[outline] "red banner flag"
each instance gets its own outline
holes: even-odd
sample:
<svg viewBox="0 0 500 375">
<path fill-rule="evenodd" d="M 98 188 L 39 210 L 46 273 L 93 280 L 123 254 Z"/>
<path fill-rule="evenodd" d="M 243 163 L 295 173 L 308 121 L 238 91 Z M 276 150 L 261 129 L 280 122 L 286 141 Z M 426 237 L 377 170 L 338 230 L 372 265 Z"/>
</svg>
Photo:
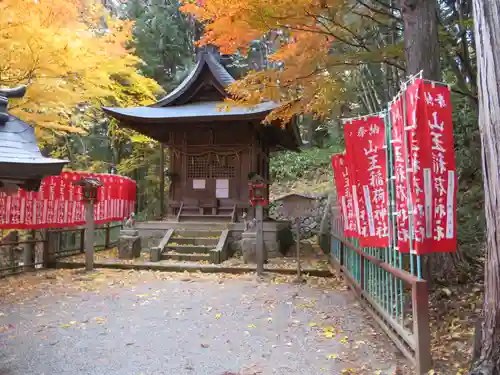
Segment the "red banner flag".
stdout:
<svg viewBox="0 0 500 375">
<path fill-rule="evenodd" d="M 93 174 L 82 172 L 64 172 L 60 175 L 43 178 L 39 192 L 27 192 L 21 189 L 14 195 L 8 195 L 0 192 L 0 229 L 28 229 L 57 228 L 77 226 L 85 224 L 84 207 L 81 201 L 82 197 L 81 187 L 74 186 L 74 182 L 83 177 L 93 177 L 104 183 L 103 187 L 98 188 L 98 196 L 99 200 L 94 207 L 94 217 L 97 224 L 113 221 L 120 221 L 129 216 L 134 209 L 136 186 L 135 182 L 125 177 L 105 174 Z M 110 209 L 113 205 L 117 208 L 114 211 Z"/>
<path fill-rule="evenodd" d="M 365 118 L 357 119 L 345 124 L 345 135 L 347 154 L 351 160 L 351 165 L 354 169 L 359 212 L 359 227 L 360 245 L 364 247 L 384 247 L 389 245 L 388 208 L 387 177 L 385 141 L 385 128 L 384 119 L 379 116 L 370 116 Z"/>
<path fill-rule="evenodd" d="M 400 252 L 409 252 L 409 242 L 410 236 L 408 210 L 408 197 L 409 191 L 407 183 L 407 165 L 409 158 L 404 138 L 406 135 L 403 114 L 404 114 L 403 101 L 402 97 L 398 97 L 390 106 L 390 112 L 392 127 L 392 138 L 391 143 L 393 154 L 392 160 L 393 166 L 393 174 L 395 209 L 396 217 L 397 247 Z"/>
<path fill-rule="evenodd" d="M 356 218 L 352 196 L 352 186 L 349 174 L 349 170 L 344 153 L 343 154 L 332 155 L 332 167 L 334 172 L 334 176 L 337 194 L 338 199 L 341 205 L 344 227 L 344 236 L 354 237 L 357 236 L 356 225 Z"/>
<path fill-rule="evenodd" d="M 432 252 L 455 252 L 457 246 L 456 235 L 457 231 L 456 214 L 456 199 L 457 187 L 456 164 L 454 147 L 451 94 L 448 86 L 437 84 L 425 83 L 422 88 L 425 99 L 425 118 L 429 133 L 431 162 L 432 168 L 432 185 L 426 189 L 432 192 L 432 199 L 428 197 L 430 207 L 428 212 L 432 214 L 432 230 L 430 234 L 433 241 Z"/>
<path fill-rule="evenodd" d="M 432 161 L 430 147 L 429 129 L 427 125 L 425 112 L 426 112 L 425 103 L 423 99 L 423 80 L 417 79 L 414 83 L 409 86 L 406 91 L 406 107 L 407 135 L 410 158 L 409 168 L 411 175 L 410 185 L 411 193 L 409 197 L 409 204 L 411 215 L 409 218 L 409 223 L 412 228 L 413 241 L 412 242 L 412 251 L 418 254 L 422 254 L 432 247 L 432 193 L 430 189 L 432 182 Z"/>
<path fill-rule="evenodd" d="M 402 159 L 406 158 L 411 178 L 409 184 L 404 177 L 398 182 L 399 165 L 395 162 L 395 175 L 396 201 L 398 216 L 398 249 L 406 253 L 411 248 L 412 252 L 420 255 L 435 252 L 456 252 L 456 167 L 454 149 L 450 88 L 425 82 L 418 78 L 405 91 L 406 127 L 403 136 L 407 137 L 407 150 L 402 150 Z M 393 147 L 396 160 L 396 147 L 397 143 L 394 132 L 402 129 L 401 121 L 393 121 Z M 397 193 L 402 191 L 403 180 L 410 192 L 409 196 Z M 397 101 L 390 110 L 395 115 L 397 111 Z M 407 236 L 406 228 L 411 229 Z M 410 236 L 413 238 L 410 245 Z"/>
</svg>

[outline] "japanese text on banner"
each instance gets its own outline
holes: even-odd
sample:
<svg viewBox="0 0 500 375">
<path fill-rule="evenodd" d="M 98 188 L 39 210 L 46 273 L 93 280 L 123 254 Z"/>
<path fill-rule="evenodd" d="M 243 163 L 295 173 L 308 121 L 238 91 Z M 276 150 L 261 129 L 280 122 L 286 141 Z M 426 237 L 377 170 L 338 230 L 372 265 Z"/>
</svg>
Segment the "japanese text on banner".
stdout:
<svg viewBox="0 0 500 375">
<path fill-rule="evenodd" d="M 338 199 L 340 203 L 344 226 L 344 232 L 345 236 L 353 237 L 357 235 L 356 228 L 356 218 L 352 196 L 352 188 L 350 179 L 348 166 L 346 161 L 345 154 L 332 155 L 332 167 L 334 172 L 334 176 L 337 194 Z"/>
<path fill-rule="evenodd" d="M 389 245 L 388 206 L 386 157 L 385 142 L 385 128 L 384 119 L 379 116 L 368 116 L 345 124 L 347 154 L 353 152 L 350 156 L 354 169 L 358 198 L 360 225 L 360 245 L 364 247 L 383 247 Z"/>
<path fill-rule="evenodd" d="M 430 145 L 430 154 L 432 158 L 432 184 L 428 189 L 433 193 L 430 201 L 432 216 L 432 226 L 430 235 L 434 245 L 426 252 L 455 252 L 457 247 L 456 237 L 457 227 L 455 214 L 456 210 L 456 196 L 457 188 L 452 116 L 451 97 L 449 86 L 424 83 L 423 88 L 426 107 L 425 118 L 429 133 Z"/>
<path fill-rule="evenodd" d="M 445 86 L 426 83 L 421 79 L 416 79 L 405 91 L 406 126 L 405 130 L 408 149 L 402 152 L 403 160 L 406 156 L 410 179 L 406 183 L 408 193 L 406 198 L 403 193 L 398 195 L 398 191 L 402 191 L 398 177 L 398 163 L 394 165 L 395 175 L 396 203 L 398 215 L 398 250 L 405 252 L 410 249 L 417 254 L 423 254 L 435 252 L 452 252 L 456 250 L 456 169 L 454 151 L 451 105 L 449 89 Z M 396 144 L 395 129 L 401 129 L 401 123 L 393 120 L 393 147 L 396 159 Z M 391 109 L 396 114 L 397 101 Z M 408 236 L 405 228 L 409 228 Z M 403 208 L 408 206 L 408 212 Z"/>
<path fill-rule="evenodd" d="M 402 98 L 398 97 L 390 106 L 390 112 L 392 127 L 392 138 L 391 142 L 393 154 L 392 161 L 393 173 L 394 195 L 396 219 L 397 245 L 399 251 L 404 252 L 409 252 L 409 243 L 410 235 L 408 209 L 408 199 L 407 170 L 406 164 L 409 159 L 404 137 L 406 136 L 404 120 L 403 116 L 404 110 Z"/>
<path fill-rule="evenodd" d="M 134 211 L 136 186 L 135 182 L 125 177 L 102 174 L 92 174 L 81 172 L 64 172 L 59 176 L 51 176 L 43 179 L 38 192 L 27 192 L 21 189 L 16 195 L 8 195 L 0 192 L 0 229 L 28 229 L 57 228 L 77 226 L 85 224 L 81 187 L 73 185 L 76 181 L 83 177 L 91 177 L 99 180 L 105 185 L 97 190 L 99 199 L 94 206 L 94 214 L 95 222 L 99 224 L 112 221 L 121 221 Z"/>
<path fill-rule="evenodd" d="M 432 205 L 431 201 L 432 197 L 431 184 L 431 165 L 432 161 L 429 146 L 429 134 L 425 116 L 425 102 L 423 99 L 423 81 L 418 79 L 406 89 L 406 115 L 408 144 L 410 156 L 410 162 L 409 166 L 411 178 L 410 180 L 409 211 L 412 215 L 410 219 L 411 231 L 413 238 L 412 249 L 415 253 L 419 254 L 431 246 L 432 228 Z"/>
</svg>

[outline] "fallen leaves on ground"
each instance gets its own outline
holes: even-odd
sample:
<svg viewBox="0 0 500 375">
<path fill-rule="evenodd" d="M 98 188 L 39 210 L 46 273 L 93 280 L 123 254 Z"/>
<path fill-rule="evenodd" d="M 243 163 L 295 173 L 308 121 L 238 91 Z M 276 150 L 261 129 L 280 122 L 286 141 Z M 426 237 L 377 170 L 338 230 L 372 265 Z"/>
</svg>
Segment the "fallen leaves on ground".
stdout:
<svg viewBox="0 0 500 375">
<path fill-rule="evenodd" d="M 303 270 L 312 269 L 329 271 L 329 264 L 327 256 L 316 245 L 312 245 L 309 241 L 305 240 L 301 249 L 301 267 Z M 94 259 L 95 263 L 130 264 L 144 264 L 150 262 L 150 255 L 148 251 L 141 252 L 140 257 L 130 260 L 119 259 L 117 248 L 106 250 L 100 250 L 95 252 Z M 267 270 L 280 269 L 297 269 L 297 264 L 295 251 L 290 251 L 287 256 L 282 256 L 269 259 L 265 267 Z M 235 256 L 219 264 L 210 264 L 214 267 L 247 267 L 251 265 L 244 263 L 243 257 L 239 256 Z M 211 263 L 206 260 L 196 262 L 181 260 L 173 260 L 169 259 L 156 262 L 157 265 L 176 264 L 197 264 L 204 265 Z M 85 263 L 85 254 L 80 254 L 63 258 L 62 257 L 61 262 L 80 263 Z M 183 246 L 176 243 L 175 246 Z"/>
<path fill-rule="evenodd" d="M 434 362 L 434 375 L 457 375 L 465 373 L 470 364 L 472 354 L 475 324 L 482 308 L 483 287 L 479 284 L 452 286 L 435 290 L 430 296 L 430 319 L 431 345 Z"/>
</svg>

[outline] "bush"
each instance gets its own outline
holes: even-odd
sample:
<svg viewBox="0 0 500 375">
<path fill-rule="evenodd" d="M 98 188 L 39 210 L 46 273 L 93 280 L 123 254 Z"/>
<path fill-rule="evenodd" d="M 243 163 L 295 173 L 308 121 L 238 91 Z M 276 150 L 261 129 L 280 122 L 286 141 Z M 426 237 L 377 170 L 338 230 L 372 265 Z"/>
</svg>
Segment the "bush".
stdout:
<svg viewBox="0 0 500 375">
<path fill-rule="evenodd" d="M 309 172 L 313 171 L 319 168 L 329 167 L 331 162 L 331 155 L 337 153 L 342 152 L 343 148 L 335 145 L 327 148 L 316 148 L 306 149 L 301 152 L 281 152 L 271 156 L 270 173 L 271 180 L 275 182 L 292 180 L 303 177 Z"/>
</svg>

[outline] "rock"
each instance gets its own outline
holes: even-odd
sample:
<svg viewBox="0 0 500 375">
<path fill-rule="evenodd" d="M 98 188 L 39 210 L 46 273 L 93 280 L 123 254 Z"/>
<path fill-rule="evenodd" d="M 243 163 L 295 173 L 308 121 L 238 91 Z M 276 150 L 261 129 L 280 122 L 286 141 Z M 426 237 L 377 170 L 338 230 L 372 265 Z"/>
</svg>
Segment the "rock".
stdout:
<svg viewBox="0 0 500 375">
<path fill-rule="evenodd" d="M 141 253 L 141 238 L 138 236 L 121 236 L 119 239 L 118 251 L 119 259 L 133 259 L 139 257 Z"/>
<path fill-rule="evenodd" d="M 256 247 L 256 238 L 254 233 L 245 232 L 242 236 L 242 241 L 241 239 L 240 243 L 243 259 L 245 264 L 251 263 L 255 264 L 257 260 Z M 267 247 L 264 242 L 264 261 L 267 262 Z"/>
<path fill-rule="evenodd" d="M 320 226 L 322 218 L 325 212 L 328 201 L 327 197 L 323 197 L 325 198 L 320 198 L 318 207 L 313 208 L 305 215 L 300 219 L 300 235 L 301 239 L 306 239 L 311 237 L 315 235 Z M 283 212 L 281 204 L 277 204 L 272 206 L 270 210 L 270 216 L 277 220 L 290 220 L 291 218 L 286 217 Z M 296 224 L 292 223 L 292 229 L 295 234 L 296 229 L 295 225 Z"/>
</svg>

